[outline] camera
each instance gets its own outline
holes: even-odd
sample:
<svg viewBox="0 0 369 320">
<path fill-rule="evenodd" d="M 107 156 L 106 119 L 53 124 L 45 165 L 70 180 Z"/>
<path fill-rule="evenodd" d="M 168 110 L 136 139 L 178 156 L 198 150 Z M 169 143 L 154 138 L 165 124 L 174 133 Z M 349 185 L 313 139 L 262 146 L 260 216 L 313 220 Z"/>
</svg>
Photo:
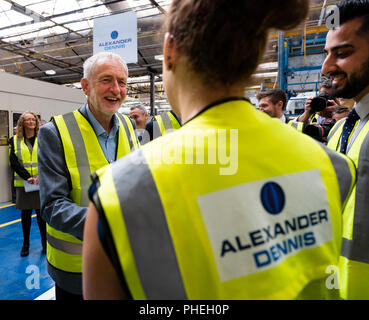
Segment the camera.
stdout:
<svg viewBox="0 0 369 320">
<path fill-rule="evenodd" d="M 310 106 L 313 112 L 319 112 L 323 110 L 327 107 L 328 103 L 328 100 L 332 100 L 332 98 L 327 92 L 323 91 L 324 92 L 320 92 L 318 96 L 314 97 L 311 101 Z"/>
<path fill-rule="evenodd" d="M 332 128 L 336 122 L 336 120 L 332 119 L 325 119 L 324 123 L 321 124 L 315 123 L 308 125 L 303 129 L 303 133 L 304 133 L 317 140 L 323 142 L 325 142 L 329 132 Z"/>
</svg>

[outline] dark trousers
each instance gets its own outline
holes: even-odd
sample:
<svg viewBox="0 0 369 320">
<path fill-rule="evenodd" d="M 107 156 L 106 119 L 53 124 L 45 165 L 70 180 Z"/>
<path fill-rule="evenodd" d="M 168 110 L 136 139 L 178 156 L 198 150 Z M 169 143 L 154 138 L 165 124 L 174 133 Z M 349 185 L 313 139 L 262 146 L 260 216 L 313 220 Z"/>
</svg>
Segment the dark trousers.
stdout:
<svg viewBox="0 0 369 320">
<path fill-rule="evenodd" d="M 28 247 L 29 247 L 30 236 L 30 232 L 32 220 L 32 210 L 22 210 L 21 213 L 21 217 L 23 236 L 23 246 Z M 46 248 L 46 225 L 45 221 L 41 218 L 39 209 L 36 209 L 37 221 L 40 232 L 41 238 L 41 240 L 43 248 Z"/>
<path fill-rule="evenodd" d="M 74 294 L 64 290 L 58 286 L 56 284 L 55 286 L 55 295 L 56 300 L 73 301 L 79 301 L 83 300 L 83 296 L 82 295 Z"/>
</svg>

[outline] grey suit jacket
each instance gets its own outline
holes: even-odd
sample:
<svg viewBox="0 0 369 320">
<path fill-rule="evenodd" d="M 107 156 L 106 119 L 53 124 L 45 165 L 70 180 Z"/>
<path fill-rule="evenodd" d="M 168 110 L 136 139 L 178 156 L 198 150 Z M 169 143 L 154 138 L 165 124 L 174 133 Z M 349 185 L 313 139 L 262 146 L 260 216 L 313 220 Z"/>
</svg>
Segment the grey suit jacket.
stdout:
<svg viewBox="0 0 369 320">
<path fill-rule="evenodd" d="M 51 227 L 74 236 L 83 241 L 84 224 L 88 208 L 79 206 L 68 196 L 72 188 L 71 179 L 66 164 L 65 157 L 61 140 L 59 133 L 53 122 L 49 122 L 40 128 L 38 135 L 38 161 L 40 192 L 41 210 L 41 216 Z M 78 294 L 82 294 L 82 278 L 80 273 L 69 273 L 55 268 L 50 264 L 48 264 L 48 271 L 50 275 L 59 287 L 72 293 Z M 78 110 L 87 118 L 87 103 Z M 130 120 L 134 129 L 135 129 L 134 121 Z"/>
<path fill-rule="evenodd" d="M 52 227 L 63 232 L 68 233 L 82 240 L 83 234 L 84 224 L 87 212 L 87 207 L 81 207 L 74 203 L 69 196 L 71 188 L 71 180 L 67 168 L 60 136 L 53 122 L 49 122 L 41 127 L 38 134 L 38 159 L 41 211 L 42 218 Z M 81 274 L 75 274 L 69 273 L 59 270 L 48 264 L 48 272 L 58 286 L 67 291 L 76 294 L 82 294 L 82 279 Z M 86 105 L 81 108 L 81 113 L 86 116 Z"/>
</svg>

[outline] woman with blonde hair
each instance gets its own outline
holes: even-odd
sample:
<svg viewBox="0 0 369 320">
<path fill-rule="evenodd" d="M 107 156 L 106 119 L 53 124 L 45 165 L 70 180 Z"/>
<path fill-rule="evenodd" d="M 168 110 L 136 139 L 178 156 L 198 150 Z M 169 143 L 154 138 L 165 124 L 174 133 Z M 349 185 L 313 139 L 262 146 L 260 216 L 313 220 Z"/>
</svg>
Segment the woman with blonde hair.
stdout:
<svg viewBox="0 0 369 320">
<path fill-rule="evenodd" d="M 16 131 L 16 135 L 10 139 L 9 145 L 10 147 L 10 165 L 14 172 L 14 186 L 16 190 L 16 208 L 21 210 L 21 216 L 23 236 L 23 245 L 21 251 L 21 257 L 28 256 L 29 252 L 29 244 L 32 210 L 35 209 L 37 216 L 37 220 L 40 231 L 42 242 L 42 252 L 46 254 L 46 226 L 40 215 L 40 200 L 38 188 L 37 146 L 37 136 L 39 128 L 39 119 L 32 111 L 25 111 L 20 117 L 17 123 Z"/>
</svg>

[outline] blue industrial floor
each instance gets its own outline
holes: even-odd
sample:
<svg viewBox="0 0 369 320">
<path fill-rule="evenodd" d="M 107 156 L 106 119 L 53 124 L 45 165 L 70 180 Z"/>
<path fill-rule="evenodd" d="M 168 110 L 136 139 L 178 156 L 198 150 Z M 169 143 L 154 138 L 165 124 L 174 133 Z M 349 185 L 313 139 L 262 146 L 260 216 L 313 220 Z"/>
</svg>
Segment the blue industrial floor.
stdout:
<svg viewBox="0 0 369 320">
<path fill-rule="evenodd" d="M 28 257 L 21 257 L 20 252 L 23 241 L 22 227 L 20 218 L 22 213 L 16 209 L 14 204 L 8 203 L 0 203 L 0 300 L 33 300 L 39 297 L 54 287 L 54 283 L 47 273 L 47 268 L 46 255 L 42 253 L 42 248 L 39 230 L 34 210 L 32 221 L 30 237 L 30 249 Z"/>
</svg>

